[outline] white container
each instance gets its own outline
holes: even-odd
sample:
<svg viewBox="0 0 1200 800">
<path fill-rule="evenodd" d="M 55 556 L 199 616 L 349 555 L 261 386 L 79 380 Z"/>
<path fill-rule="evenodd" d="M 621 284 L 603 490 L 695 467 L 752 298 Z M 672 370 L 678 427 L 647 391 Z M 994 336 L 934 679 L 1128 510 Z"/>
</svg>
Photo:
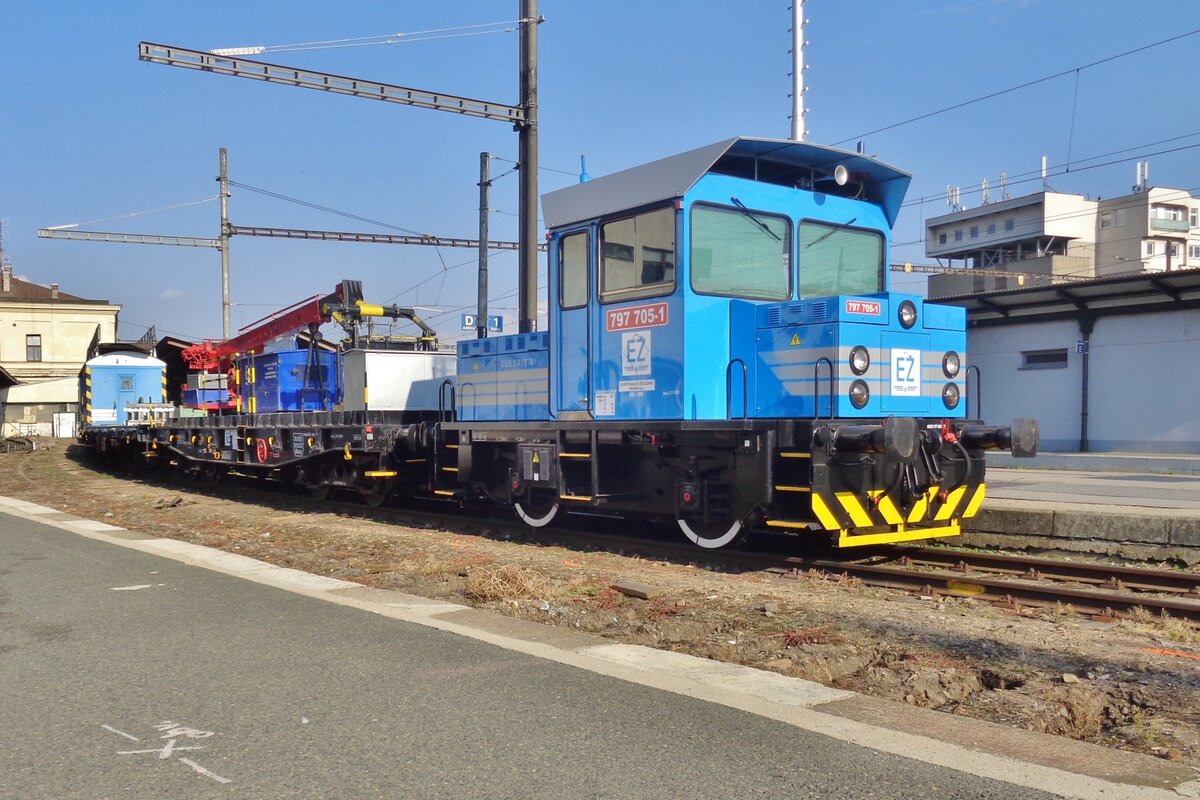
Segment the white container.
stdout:
<svg viewBox="0 0 1200 800">
<path fill-rule="evenodd" d="M 439 393 L 445 380 L 454 380 L 456 369 L 456 357 L 454 353 L 352 350 L 343 355 L 343 384 L 344 409 L 349 410 L 404 411 L 437 411 L 439 407 Z M 445 396 L 446 405 L 450 404 L 450 394 L 448 389 Z"/>
</svg>

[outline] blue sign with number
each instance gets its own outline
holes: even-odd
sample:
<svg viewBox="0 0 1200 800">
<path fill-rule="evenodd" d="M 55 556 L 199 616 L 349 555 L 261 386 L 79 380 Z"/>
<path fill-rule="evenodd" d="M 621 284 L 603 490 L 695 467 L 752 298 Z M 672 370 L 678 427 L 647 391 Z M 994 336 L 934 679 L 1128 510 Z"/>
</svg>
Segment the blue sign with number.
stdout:
<svg viewBox="0 0 1200 800">
<path fill-rule="evenodd" d="M 461 329 L 465 331 L 477 330 L 477 314 L 462 314 Z M 503 317 L 499 315 L 489 315 L 487 321 L 487 330 L 494 332 L 502 332 L 503 328 Z"/>
</svg>

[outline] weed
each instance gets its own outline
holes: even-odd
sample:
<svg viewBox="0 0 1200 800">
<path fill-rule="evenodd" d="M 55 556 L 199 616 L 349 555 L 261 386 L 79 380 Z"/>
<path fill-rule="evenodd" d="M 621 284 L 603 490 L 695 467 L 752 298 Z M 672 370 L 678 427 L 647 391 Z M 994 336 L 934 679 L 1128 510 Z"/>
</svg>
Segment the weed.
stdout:
<svg viewBox="0 0 1200 800">
<path fill-rule="evenodd" d="M 481 600 L 546 599 L 551 593 L 550 581 L 539 572 L 515 565 L 503 565 L 498 567 L 477 566 L 468 573 L 465 591 L 471 597 Z"/>
<path fill-rule="evenodd" d="M 803 644 L 818 645 L 836 643 L 841 638 L 829 632 L 817 629 L 792 629 L 773 635 L 781 639 L 783 648 L 793 648 Z"/>
<path fill-rule="evenodd" d="M 610 610 L 618 607 L 622 604 L 624 595 L 610 587 L 603 587 L 595 596 L 596 605 L 601 609 Z"/>
</svg>

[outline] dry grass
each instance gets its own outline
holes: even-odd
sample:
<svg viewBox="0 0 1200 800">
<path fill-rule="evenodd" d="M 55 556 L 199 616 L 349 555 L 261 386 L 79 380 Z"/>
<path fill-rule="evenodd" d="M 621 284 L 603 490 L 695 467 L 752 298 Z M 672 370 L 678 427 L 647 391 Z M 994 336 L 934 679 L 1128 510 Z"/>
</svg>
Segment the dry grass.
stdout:
<svg viewBox="0 0 1200 800">
<path fill-rule="evenodd" d="M 823 630 L 815 629 L 794 629 L 773 635 L 781 639 L 783 648 L 793 648 L 803 644 L 817 645 L 835 643 L 840 641 L 840 637 Z"/>
<path fill-rule="evenodd" d="M 444 561 L 430 558 L 404 558 L 395 564 L 391 569 L 397 572 L 428 577 L 445 577 L 450 575 L 457 574 L 457 569 L 452 565 Z"/>
<path fill-rule="evenodd" d="M 1200 644 L 1200 628 L 1193 623 L 1188 621 L 1172 617 L 1164 610 L 1159 617 L 1142 607 L 1138 607 L 1131 611 L 1126 620 L 1122 621 L 1122 625 L 1129 626 L 1144 632 L 1176 642 L 1187 644 Z"/>
<path fill-rule="evenodd" d="M 539 572 L 515 565 L 502 565 L 497 567 L 481 566 L 471 569 L 467 577 L 465 591 L 471 597 L 482 601 L 501 600 L 534 599 L 540 600 L 549 598 L 553 592 L 551 582 Z"/>
</svg>

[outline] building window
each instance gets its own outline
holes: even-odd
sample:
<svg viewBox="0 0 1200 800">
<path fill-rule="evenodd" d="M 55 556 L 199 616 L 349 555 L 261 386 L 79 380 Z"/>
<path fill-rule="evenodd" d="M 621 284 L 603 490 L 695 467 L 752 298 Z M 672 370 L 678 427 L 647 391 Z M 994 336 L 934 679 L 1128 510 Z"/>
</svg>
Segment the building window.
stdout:
<svg viewBox="0 0 1200 800">
<path fill-rule="evenodd" d="M 955 231 L 955 241 L 962 241 L 963 236 L 963 232 L 960 228 Z"/>
<path fill-rule="evenodd" d="M 1174 243 L 1168 243 L 1168 254 L 1173 258 L 1179 257 L 1179 252 L 1178 245 Z"/>
<path fill-rule="evenodd" d="M 42 361 L 42 344 L 40 335 L 26 335 L 26 361 L 33 362 L 38 362 Z"/>
<path fill-rule="evenodd" d="M 972 226 L 970 229 L 970 238 L 978 238 L 979 232 L 978 226 Z"/>
<path fill-rule="evenodd" d="M 947 240 L 947 236 L 944 232 L 938 235 L 938 245 L 942 245 L 946 244 Z"/>
<path fill-rule="evenodd" d="M 1026 370 L 1045 369 L 1055 369 L 1066 368 L 1068 363 L 1067 349 L 1057 349 L 1022 351 L 1022 369 Z"/>
<path fill-rule="evenodd" d="M 1151 256 L 1155 254 L 1155 247 L 1154 242 L 1146 242 L 1146 246 L 1145 251 L 1146 255 Z"/>
<path fill-rule="evenodd" d="M 1005 231 L 1010 232 L 1014 230 L 1015 225 L 1013 219 L 1006 219 L 1005 222 Z"/>
<path fill-rule="evenodd" d="M 1101 229 L 1107 229 L 1113 227 L 1113 216 L 1112 212 L 1101 212 L 1099 219 L 1099 225 Z"/>
<path fill-rule="evenodd" d="M 989 223 L 987 227 L 987 235 L 991 236 L 996 234 L 996 223 Z"/>
<path fill-rule="evenodd" d="M 1189 226 L 1193 228 L 1200 227 L 1200 210 L 1194 209 L 1195 208 L 1189 210 Z"/>
<path fill-rule="evenodd" d="M 1115 226 L 1120 227 L 1125 225 L 1127 221 L 1127 210 L 1123 208 L 1118 208 L 1115 212 Z"/>
<path fill-rule="evenodd" d="M 1196 258 L 1200 259 L 1200 245 L 1189 245 L 1188 250 L 1188 254 L 1189 258 Z"/>
</svg>

